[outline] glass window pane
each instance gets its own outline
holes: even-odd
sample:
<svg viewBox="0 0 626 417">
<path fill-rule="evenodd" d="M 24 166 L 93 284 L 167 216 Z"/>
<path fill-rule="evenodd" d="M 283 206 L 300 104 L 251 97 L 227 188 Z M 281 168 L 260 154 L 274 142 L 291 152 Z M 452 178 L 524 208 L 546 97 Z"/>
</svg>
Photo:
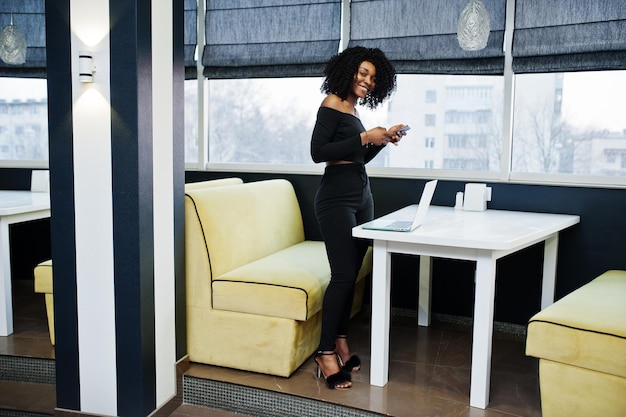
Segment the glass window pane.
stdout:
<svg viewBox="0 0 626 417">
<path fill-rule="evenodd" d="M 370 164 L 374 166 L 409 168 L 484 171 L 498 171 L 500 167 L 500 156 L 502 129 L 504 84 L 501 76 L 421 75 L 399 74 L 397 89 L 385 107 L 372 112 L 360 110 L 365 126 L 369 128 L 379 124 L 386 127 L 401 123 L 408 124 L 412 128 L 398 146 L 389 146 L 374 160 Z M 376 115 L 376 119 L 368 120 L 370 116 Z"/>
<path fill-rule="evenodd" d="M 184 117 L 185 121 L 184 125 L 185 149 L 184 153 L 185 157 L 185 163 L 198 164 L 198 142 L 199 138 L 198 131 L 199 126 L 198 121 L 198 81 L 194 79 L 192 80 L 186 80 L 184 83 L 184 101 L 185 105 L 184 112 Z"/>
<path fill-rule="evenodd" d="M 530 173 L 551 173 L 581 175 L 626 176 L 626 119 L 624 115 L 623 98 L 626 94 L 626 71 L 603 71 L 599 72 L 583 72 L 517 75 L 514 111 L 514 122 L 512 168 L 513 172 Z"/>
<path fill-rule="evenodd" d="M 503 78 L 498 76 L 398 75 L 398 88 L 390 100 L 376 110 L 369 110 L 363 107 L 357 108 L 364 125 L 368 129 L 379 125 L 387 127 L 401 123 L 409 124 L 412 128 L 398 147 L 389 146 L 369 165 L 390 167 L 498 171 L 500 167 L 500 140 L 502 128 Z M 223 163 L 311 164 L 310 141 L 317 110 L 324 97 L 320 92 L 321 78 L 209 80 L 209 161 Z"/>
<path fill-rule="evenodd" d="M 310 141 L 317 110 L 323 98 L 320 89 L 322 78 L 283 78 L 281 79 L 255 79 L 209 80 L 209 161 L 215 163 L 303 164 L 313 164 L 310 154 Z"/>
<path fill-rule="evenodd" d="M 0 160 L 48 160 L 48 130 L 47 107 L 47 87 L 46 80 L 30 78 L 16 78 L 0 77 Z"/>
</svg>

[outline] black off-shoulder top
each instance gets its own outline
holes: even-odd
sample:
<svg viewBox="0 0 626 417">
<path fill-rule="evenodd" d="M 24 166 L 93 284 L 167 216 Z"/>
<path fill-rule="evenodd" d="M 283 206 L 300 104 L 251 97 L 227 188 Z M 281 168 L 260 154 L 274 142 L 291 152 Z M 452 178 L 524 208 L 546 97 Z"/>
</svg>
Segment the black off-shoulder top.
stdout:
<svg viewBox="0 0 626 417">
<path fill-rule="evenodd" d="M 317 114 L 317 119 L 313 130 L 311 142 L 311 155 L 314 162 L 321 162 L 339 160 L 343 160 L 358 163 L 367 163 L 377 155 L 384 146 L 362 146 L 360 133 L 366 130 L 358 117 L 327 107 L 320 107 Z"/>
</svg>

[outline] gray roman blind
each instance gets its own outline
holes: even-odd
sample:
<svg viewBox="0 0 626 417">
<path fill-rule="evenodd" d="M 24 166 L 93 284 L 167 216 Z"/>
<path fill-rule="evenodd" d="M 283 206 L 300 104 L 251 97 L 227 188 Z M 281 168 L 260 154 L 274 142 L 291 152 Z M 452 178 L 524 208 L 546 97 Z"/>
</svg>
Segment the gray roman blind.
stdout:
<svg viewBox="0 0 626 417">
<path fill-rule="evenodd" d="M 196 70 L 195 50 L 197 41 L 197 0 L 184 0 L 184 50 L 185 72 L 187 78 L 195 78 Z"/>
<path fill-rule="evenodd" d="M 513 70 L 518 73 L 626 69 L 626 1 L 622 0 L 549 0 L 516 0 L 515 26 L 513 42 Z"/>
<path fill-rule="evenodd" d="M 325 64 L 331 56 L 338 52 L 341 18 L 341 0 L 207 0 L 206 17 L 206 43 L 203 54 L 204 75 L 210 78 L 244 78 L 267 77 L 321 76 Z"/>
<path fill-rule="evenodd" d="M 45 12 L 44 0 L 13 0 L 13 23 L 25 36 L 27 46 L 26 63 L 19 65 L 6 64 L 0 58 L 0 75 L 16 77 L 46 77 L 46 55 Z M 196 69 L 196 62 L 194 57 L 197 35 L 197 5 L 196 0 L 184 0 L 184 44 L 185 66 L 187 77 L 195 77 Z M 11 17 L 11 0 L 0 0 L 0 30 L 10 23 Z"/>
<path fill-rule="evenodd" d="M 457 39 L 457 26 L 460 14 L 469 0 L 351 0 L 350 46 L 357 45 L 380 48 L 394 64 L 398 73 L 465 74 L 504 74 L 504 57 L 503 48 L 505 21 L 505 0 L 482 0 L 490 16 L 490 32 L 487 45 L 484 49 L 476 51 L 465 51 L 459 45 Z"/>
<path fill-rule="evenodd" d="M 25 38 L 27 47 L 25 63 L 18 65 L 7 64 L 0 59 L 0 75 L 5 76 L 34 77 L 45 77 L 46 73 L 46 46 L 45 23 L 45 11 L 44 0 L 4 0 L 0 0 L 0 30 L 11 23 L 11 8 L 13 8 L 13 24 L 21 31 Z"/>
</svg>

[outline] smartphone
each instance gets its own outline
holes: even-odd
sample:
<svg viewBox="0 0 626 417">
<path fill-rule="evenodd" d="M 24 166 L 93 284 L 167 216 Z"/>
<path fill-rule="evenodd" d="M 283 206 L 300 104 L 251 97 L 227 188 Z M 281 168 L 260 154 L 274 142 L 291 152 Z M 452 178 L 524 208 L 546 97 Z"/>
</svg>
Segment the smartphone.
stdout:
<svg viewBox="0 0 626 417">
<path fill-rule="evenodd" d="M 404 127 L 397 130 L 397 132 L 403 132 L 407 131 L 411 129 L 410 126 L 408 126 L 408 125 Z"/>
</svg>

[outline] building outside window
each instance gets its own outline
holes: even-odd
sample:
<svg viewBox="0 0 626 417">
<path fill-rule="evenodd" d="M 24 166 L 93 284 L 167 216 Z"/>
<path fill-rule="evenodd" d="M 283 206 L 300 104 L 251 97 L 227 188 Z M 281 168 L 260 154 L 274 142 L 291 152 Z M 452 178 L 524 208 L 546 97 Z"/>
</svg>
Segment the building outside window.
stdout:
<svg viewBox="0 0 626 417">
<path fill-rule="evenodd" d="M 14 161 L 19 160 L 48 161 L 48 133 L 46 80 L 38 79 L 25 79 L 0 77 L 0 159 Z"/>
</svg>

